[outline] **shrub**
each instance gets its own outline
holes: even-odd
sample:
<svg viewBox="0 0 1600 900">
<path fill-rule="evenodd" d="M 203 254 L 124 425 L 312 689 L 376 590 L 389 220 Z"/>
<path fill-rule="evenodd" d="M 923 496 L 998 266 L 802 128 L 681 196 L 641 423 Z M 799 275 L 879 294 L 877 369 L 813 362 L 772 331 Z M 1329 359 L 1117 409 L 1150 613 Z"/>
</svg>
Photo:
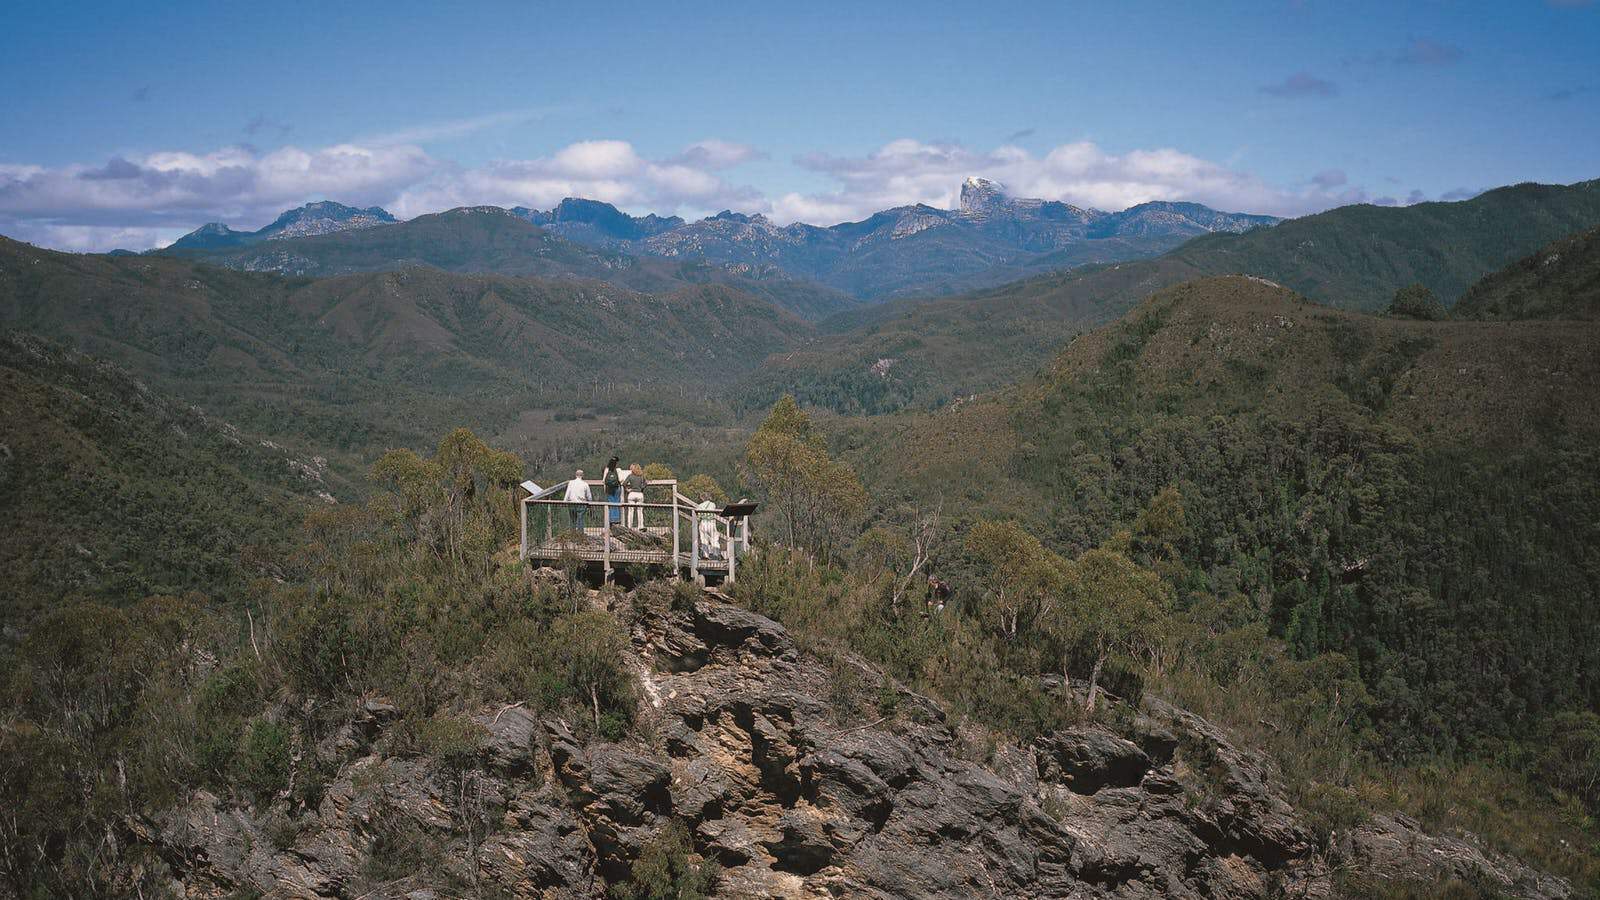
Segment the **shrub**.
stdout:
<svg viewBox="0 0 1600 900">
<path fill-rule="evenodd" d="M 713 860 L 699 858 L 694 854 L 690 832 L 682 822 L 671 821 L 643 847 L 639 857 L 632 865 L 630 881 L 611 886 L 610 893 L 615 900 L 706 900 L 711 897 L 719 877 L 719 869 Z"/>
<path fill-rule="evenodd" d="M 258 719 L 251 726 L 241 747 L 236 766 L 238 783 L 260 800 L 268 800 L 287 788 L 290 774 L 290 736 L 288 730 L 280 724 L 264 719 Z"/>
<path fill-rule="evenodd" d="M 444 768 L 459 772 L 475 765 L 486 733 L 484 727 L 466 718 L 458 716 L 440 715 L 408 724 L 408 736 L 413 749 L 423 754 L 437 759 Z"/>
</svg>

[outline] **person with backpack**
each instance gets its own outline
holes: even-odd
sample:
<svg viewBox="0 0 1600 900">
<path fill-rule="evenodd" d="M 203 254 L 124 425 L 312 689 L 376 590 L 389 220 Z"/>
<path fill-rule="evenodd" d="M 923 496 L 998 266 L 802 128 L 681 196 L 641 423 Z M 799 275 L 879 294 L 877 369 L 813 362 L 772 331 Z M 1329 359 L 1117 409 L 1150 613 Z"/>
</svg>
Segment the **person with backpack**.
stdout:
<svg viewBox="0 0 1600 900">
<path fill-rule="evenodd" d="M 608 506 L 606 513 L 611 524 L 616 525 L 621 523 L 621 514 L 622 488 L 624 477 L 620 469 L 620 457 L 614 456 L 609 460 L 603 473 L 603 485 Z"/>
</svg>

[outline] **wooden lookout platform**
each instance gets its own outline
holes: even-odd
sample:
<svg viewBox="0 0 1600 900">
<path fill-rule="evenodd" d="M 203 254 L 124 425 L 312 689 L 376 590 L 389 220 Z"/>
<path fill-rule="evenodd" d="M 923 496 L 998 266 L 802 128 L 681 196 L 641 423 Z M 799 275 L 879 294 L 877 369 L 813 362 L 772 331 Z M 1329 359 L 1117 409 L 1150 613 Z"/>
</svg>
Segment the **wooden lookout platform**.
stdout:
<svg viewBox="0 0 1600 900">
<path fill-rule="evenodd" d="M 553 563 L 568 560 L 601 565 L 606 581 L 611 580 L 618 566 L 633 565 L 669 572 L 703 582 L 709 577 L 728 582 L 735 581 L 740 558 L 749 554 L 750 543 L 749 506 L 732 505 L 713 510 L 699 510 L 697 502 L 679 492 L 677 479 L 648 480 L 643 503 L 606 502 L 602 481 L 586 480 L 594 500 L 587 502 L 568 502 L 564 498 L 569 481 L 562 481 L 545 489 L 526 481 L 520 504 L 520 558 Z"/>
</svg>

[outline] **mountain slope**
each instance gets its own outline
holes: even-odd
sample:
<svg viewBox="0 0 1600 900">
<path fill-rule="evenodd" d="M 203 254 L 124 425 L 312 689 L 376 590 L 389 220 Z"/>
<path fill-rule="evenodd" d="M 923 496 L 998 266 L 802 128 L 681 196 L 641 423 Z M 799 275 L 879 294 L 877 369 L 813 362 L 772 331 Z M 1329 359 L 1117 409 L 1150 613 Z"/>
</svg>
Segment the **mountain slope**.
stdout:
<svg viewBox="0 0 1600 900">
<path fill-rule="evenodd" d="M 1196 239 L 1161 257 L 1049 274 L 994 288 L 934 301 L 893 303 L 847 313 L 824 327 L 833 332 L 798 352 L 773 360 L 750 388 L 751 403 L 768 401 L 790 384 L 800 398 L 844 412 L 877 412 L 938 403 L 998 387 L 1026 376 L 1074 334 L 1111 320 L 1156 290 L 1201 276 L 1242 272 L 1280 283 L 1326 305 L 1383 310 L 1398 288 L 1420 281 L 1451 302 L 1475 279 L 1571 231 L 1600 224 L 1600 180 L 1567 186 L 1521 185 L 1492 191 L 1468 201 L 1401 208 L 1346 207 L 1238 235 L 1212 235 Z"/>
<path fill-rule="evenodd" d="M 1461 319 L 1503 320 L 1536 318 L 1593 320 L 1600 317 L 1600 227 L 1558 240 L 1498 272 L 1487 276 L 1468 290 L 1452 310 L 1452 316 Z"/>
<path fill-rule="evenodd" d="M 152 594 L 202 590 L 221 602 L 238 597 L 250 579 L 263 576 L 286 549 L 287 537 L 306 509 L 321 505 L 328 489 L 321 459 L 298 459 L 192 406 L 161 395 L 124 369 L 19 332 L 0 335 L 0 514 L 8 523 L 0 537 L 0 621 L 10 624 L 30 619 L 44 607 L 71 597 L 94 597 L 122 605 Z"/>
</svg>

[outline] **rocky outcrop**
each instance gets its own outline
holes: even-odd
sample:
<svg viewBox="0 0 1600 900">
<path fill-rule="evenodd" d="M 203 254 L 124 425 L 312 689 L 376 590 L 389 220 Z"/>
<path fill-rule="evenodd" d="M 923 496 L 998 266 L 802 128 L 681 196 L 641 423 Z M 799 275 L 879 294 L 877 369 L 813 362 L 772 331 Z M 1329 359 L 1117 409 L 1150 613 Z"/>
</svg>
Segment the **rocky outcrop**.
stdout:
<svg viewBox="0 0 1600 900">
<path fill-rule="evenodd" d="M 1563 879 L 1536 870 L 1502 854 L 1491 852 L 1462 837 L 1427 834 L 1414 819 L 1398 814 L 1380 814 L 1342 836 L 1335 847 L 1338 860 L 1361 874 L 1364 880 L 1371 883 L 1434 884 L 1455 881 L 1482 886 L 1487 894 L 1549 900 L 1562 900 L 1574 896 L 1571 886 Z"/>
<path fill-rule="evenodd" d="M 474 720 L 483 730 L 479 757 L 469 765 L 380 753 L 395 716 L 385 703 L 367 703 L 316 752 L 338 768 L 315 810 L 292 820 L 197 793 L 168 813 L 134 825 L 175 874 L 175 892 L 197 898 L 253 891 L 276 897 L 426 897 L 479 893 L 524 898 L 599 897 L 607 881 L 625 877 L 641 850 L 671 821 L 687 827 L 697 853 L 720 863 L 718 895 L 732 897 L 1325 897 L 1333 893 L 1328 861 L 1281 792 L 1277 770 L 1262 756 L 1233 745 L 1217 727 L 1180 709 L 1154 701 L 1117 733 L 1093 721 L 1049 735 L 1027 746 L 996 744 L 992 752 L 974 752 L 973 725 L 950 722 L 939 704 L 902 689 L 890 715 L 847 721 L 828 703 L 837 670 L 800 649 L 779 624 L 710 596 L 692 604 L 670 602 L 672 592 L 646 588 L 624 602 L 641 686 L 640 737 L 617 743 L 581 739 L 567 723 L 517 706 L 485 711 Z M 1380 819 L 1348 840 L 1341 857 L 1412 875 L 1412 826 Z M 1444 840 L 1422 855 L 1499 872 L 1506 890 L 1527 896 L 1559 897 L 1562 886 Z M 843 660 L 862 677 L 881 684 L 883 677 L 858 660 Z"/>
</svg>

